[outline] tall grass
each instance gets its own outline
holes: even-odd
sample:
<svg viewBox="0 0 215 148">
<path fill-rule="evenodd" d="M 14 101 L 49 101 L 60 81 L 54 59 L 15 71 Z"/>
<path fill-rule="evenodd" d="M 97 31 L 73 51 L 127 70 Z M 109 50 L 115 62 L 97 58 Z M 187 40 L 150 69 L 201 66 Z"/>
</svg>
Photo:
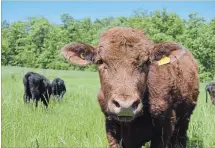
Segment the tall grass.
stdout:
<svg viewBox="0 0 215 148">
<path fill-rule="evenodd" d="M 91 72 L 65 71 L 33 69 L 13 67 L 2 67 L 2 143 L 2 147 L 107 147 L 107 142 L 105 133 L 104 118 L 96 99 L 96 95 L 100 86 L 97 72 Z M 63 100 L 61 101 L 53 101 L 51 98 L 48 110 L 44 109 L 42 102 L 36 110 L 34 103 L 24 104 L 23 97 L 24 89 L 22 79 L 24 75 L 27 71 L 32 71 L 40 73 L 52 80 L 56 77 L 59 77 L 65 80 L 67 91 Z M 201 91 L 198 102 L 198 106 L 195 110 L 191 120 L 188 133 L 190 140 L 188 143 L 188 148 L 211 148 L 215 147 L 215 106 L 212 106 L 211 103 L 205 104 L 205 92 Z M 205 84 L 201 84 L 201 90 L 204 90 Z"/>
</svg>

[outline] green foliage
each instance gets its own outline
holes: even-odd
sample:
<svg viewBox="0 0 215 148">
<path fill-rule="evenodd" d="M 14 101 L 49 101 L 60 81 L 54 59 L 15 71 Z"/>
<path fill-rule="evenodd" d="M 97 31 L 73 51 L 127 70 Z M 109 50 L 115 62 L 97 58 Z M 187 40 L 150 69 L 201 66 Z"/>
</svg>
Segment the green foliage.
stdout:
<svg viewBox="0 0 215 148">
<path fill-rule="evenodd" d="M 190 50 L 199 63 L 200 81 L 207 81 L 213 79 L 215 75 L 215 18 L 209 22 L 205 22 L 204 19 L 195 14 L 190 14 L 187 20 L 180 18 L 180 16 L 174 13 L 169 13 L 164 9 L 161 11 L 156 11 L 149 13 L 145 11 L 136 11 L 129 17 L 111 17 L 100 19 L 93 21 L 89 18 L 85 18 L 81 20 L 75 20 L 70 14 L 62 14 L 61 17 L 62 24 L 58 25 L 50 23 L 45 17 L 38 18 L 32 17 L 27 22 L 18 21 L 10 24 L 6 21 L 2 21 L 2 65 L 7 65 L 39 68 L 60 69 L 68 69 L 85 70 L 96 71 L 96 66 L 82 67 L 70 64 L 60 55 L 60 50 L 64 44 L 75 42 L 84 42 L 93 45 L 97 45 L 100 34 L 106 29 L 117 26 L 132 27 L 134 28 L 143 29 L 148 36 L 156 43 L 167 41 L 175 41 L 180 43 Z"/>
</svg>

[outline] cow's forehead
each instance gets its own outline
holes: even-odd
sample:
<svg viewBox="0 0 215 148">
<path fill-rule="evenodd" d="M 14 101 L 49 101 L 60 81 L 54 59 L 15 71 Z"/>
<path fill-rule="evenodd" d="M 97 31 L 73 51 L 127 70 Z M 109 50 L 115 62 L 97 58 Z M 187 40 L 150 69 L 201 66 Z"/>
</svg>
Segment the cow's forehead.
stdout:
<svg viewBox="0 0 215 148">
<path fill-rule="evenodd" d="M 116 59 L 123 60 L 123 58 L 129 59 L 130 58 L 137 58 L 140 54 L 140 53 L 144 55 L 144 53 L 147 55 L 149 51 L 149 47 L 150 49 L 152 46 L 152 41 L 147 39 L 142 31 L 129 28 L 114 28 L 104 32 L 101 36 L 100 41 L 98 47 L 98 54 L 107 59 Z"/>
<path fill-rule="evenodd" d="M 113 44 L 117 46 L 128 45 L 136 44 L 137 43 L 144 39 L 145 35 L 144 35 L 143 31 L 129 28 L 123 28 L 117 27 L 106 31 L 103 33 L 102 34 L 100 38 L 100 45 L 106 46 L 105 45 Z"/>
<path fill-rule="evenodd" d="M 131 59 L 129 60 L 133 59 L 133 60 L 137 59 L 137 58 L 140 54 L 140 50 L 138 50 L 138 48 L 121 47 L 117 47 L 112 44 L 107 46 L 106 47 L 101 50 L 100 49 L 99 55 L 100 57 L 101 55 L 102 59 L 114 61 L 118 60 L 122 61 L 121 60 L 125 61 Z"/>
</svg>

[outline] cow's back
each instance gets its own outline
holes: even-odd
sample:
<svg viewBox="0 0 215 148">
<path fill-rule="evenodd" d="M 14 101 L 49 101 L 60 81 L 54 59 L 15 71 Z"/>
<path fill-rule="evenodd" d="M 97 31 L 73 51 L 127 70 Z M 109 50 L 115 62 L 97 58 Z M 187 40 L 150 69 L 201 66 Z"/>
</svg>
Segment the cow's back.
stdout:
<svg viewBox="0 0 215 148">
<path fill-rule="evenodd" d="M 44 76 L 40 74 L 32 72 L 27 72 L 23 79 L 24 86 L 25 85 L 27 86 L 29 90 L 36 91 L 38 91 L 39 94 L 44 95 L 42 94 L 48 91 L 50 96 L 51 94 L 51 85 L 49 80 Z"/>
</svg>

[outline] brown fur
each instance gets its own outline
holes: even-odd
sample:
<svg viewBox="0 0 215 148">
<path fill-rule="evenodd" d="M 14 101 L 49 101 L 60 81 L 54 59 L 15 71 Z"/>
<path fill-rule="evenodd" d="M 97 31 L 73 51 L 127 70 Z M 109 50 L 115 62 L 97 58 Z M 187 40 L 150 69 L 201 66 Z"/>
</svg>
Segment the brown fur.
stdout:
<svg viewBox="0 0 215 148">
<path fill-rule="evenodd" d="M 169 135 L 174 134 L 170 137 L 164 135 L 162 136 L 167 138 L 161 143 L 156 143 L 161 146 L 168 144 L 168 140 L 173 139 L 171 143 L 175 143 L 176 140 L 180 140 L 181 143 L 184 147 L 186 144 L 186 132 L 191 114 L 196 105 L 199 92 L 199 83 L 196 63 L 193 57 L 188 50 L 185 55 L 180 59 L 176 62 L 161 66 L 154 64 L 150 65 L 148 76 L 148 82 L 147 84 L 149 92 L 149 98 L 150 112 L 152 116 L 155 121 L 154 125 L 158 125 L 158 129 L 155 130 L 161 134 L 161 129 L 164 128 L 164 130 L 169 131 Z M 164 125 L 168 124 L 172 125 L 167 127 L 162 127 L 162 123 Z M 165 45 L 171 47 L 171 43 Z M 176 48 L 175 51 L 181 50 Z M 175 54 L 170 52 L 169 54 Z"/>
<path fill-rule="evenodd" d="M 89 62 L 93 62 L 98 65 L 101 87 L 100 91 L 97 97 L 102 110 L 106 118 L 106 128 L 108 141 L 110 147 L 119 147 L 121 142 L 123 147 L 130 148 L 141 147 L 146 141 L 151 141 L 151 148 L 166 148 L 169 144 L 169 147 L 179 144 L 186 148 L 186 133 L 188 126 L 190 117 L 196 105 L 198 95 L 199 83 L 197 65 L 189 50 L 181 57 L 174 62 L 159 66 L 155 63 L 163 57 L 161 56 L 177 57 L 183 50 L 182 46 L 175 43 L 168 42 L 154 45 L 152 41 L 147 38 L 142 31 L 130 28 L 123 28 L 118 27 L 105 31 L 100 38 L 99 45 L 93 50 L 89 49 L 85 44 L 80 46 L 87 48 L 82 51 L 93 51 L 89 54 L 91 58 L 80 57 L 76 52 L 78 48 L 72 50 L 67 48 L 62 48 L 62 54 L 68 59 L 69 55 L 78 55 L 68 60 L 81 65 L 80 59 Z"/>
</svg>

